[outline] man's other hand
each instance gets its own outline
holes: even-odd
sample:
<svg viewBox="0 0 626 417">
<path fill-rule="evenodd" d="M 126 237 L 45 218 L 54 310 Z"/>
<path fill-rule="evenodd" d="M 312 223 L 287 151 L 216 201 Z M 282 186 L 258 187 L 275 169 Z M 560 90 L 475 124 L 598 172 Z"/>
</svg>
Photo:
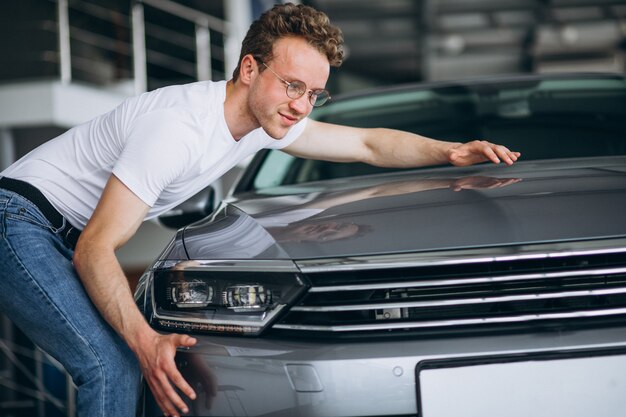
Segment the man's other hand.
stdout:
<svg viewBox="0 0 626 417">
<path fill-rule="evenodd" d="M 451 148 L 448 152 L 448 159 L 450 163 L 456 166 L 467 166 L 488 161 L 498 164 L 502 161 L 511 166 L 521 156 L 520 152 L 513 152 L 504 146 L 491 143 L 487 141 L 479 140 L 475 140 Z"/>
<path fill-rule="evenodd" d="M 176 391 L 175 387 L 192 400 L 196 399 L 196 393 L 183 377 L 176 366 L 174 358 L 178 347 L 190 347 L 196 344 L 196 339 L 186 335 L 176 334 L 162 335 L 155 332 L 150 337 L 142 341 L 141 346 L 137 348 L 135 352 L 138 358 L 143 375 L 151 390 L 157 403 L 166 416 L 178 416 L 189 411 L 186 404 Z"/>
</svg>

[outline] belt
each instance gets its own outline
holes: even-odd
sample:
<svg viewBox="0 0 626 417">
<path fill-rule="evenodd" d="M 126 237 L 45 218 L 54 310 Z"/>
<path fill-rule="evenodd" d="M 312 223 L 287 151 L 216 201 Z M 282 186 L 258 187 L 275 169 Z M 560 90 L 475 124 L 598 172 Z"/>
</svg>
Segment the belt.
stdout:
<svg viewBox="0 0 626 417">
<path fill-rule="evenodd" d="M 57 230 L 67 245 L 74 249 L 80 235 L 81 230 L 71 225 L 52 205 L 39 189 L 32 185 L 23 181 L 5 177 L 0 177 L 0 188 L 16 193 L 27 199 L 35 205 L 46 218 Z"/>
</svg>

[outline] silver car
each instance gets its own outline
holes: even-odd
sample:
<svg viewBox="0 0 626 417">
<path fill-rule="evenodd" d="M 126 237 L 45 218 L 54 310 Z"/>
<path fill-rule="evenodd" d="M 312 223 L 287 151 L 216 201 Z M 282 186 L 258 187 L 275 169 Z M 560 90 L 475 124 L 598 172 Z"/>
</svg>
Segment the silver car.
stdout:
<svg viewBox="0 0 626 417">
<path fill-rule="evenodd" d="M 462 168 L 448 166 L 393 171 L 357 164 L 341 164 L 297 159 L 277 151 L 258 153 L 225 201 L 204 219 L 182 228 L 142 278 L 136 294 L 136 301 L 155 330 L 196 334 L 199 344 L 176 355 L 179 368 L 200 396 L 188 405 L 194 416 L 285 416 L 556 417 L 617 417 L 626 409 L 626 82 L 622 74 L 534 76 L 398 87 L 345 97 L 313 114 L 319 120 L 357 126 L 399 128 L 446 140 L 488 139 L 522 153 L 522 158 L 513 166 L 487 164 Z M 143 409 L 144 416 L 162 415 L 147 389 Z M 188 221 L 197 213 L 186 212 L 169 222 Z"/>
</svg>

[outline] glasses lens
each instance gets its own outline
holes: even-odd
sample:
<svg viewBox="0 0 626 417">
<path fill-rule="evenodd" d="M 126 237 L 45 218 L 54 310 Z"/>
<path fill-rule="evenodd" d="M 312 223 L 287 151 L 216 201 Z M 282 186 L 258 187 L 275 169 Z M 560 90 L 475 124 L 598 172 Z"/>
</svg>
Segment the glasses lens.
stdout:
<svg viewBox="0 0 626 417">
<path fill-rule="evenodd" d="M 306 90 L 306 85 L 304 82 L 295 80 L 289 83 L 287 87 L 287 96 L 293 99 L 297 99 L 301 97 L 305 94 Z"/>
<path fill-rule="evenodd" d="M 315 90 L 311 92 L 310 100 L 311 104 L 315 107 L 319 107 L 323 105 L 330 99 L 330 95 L 328 91 L 326 90 Z"/>
</svg>

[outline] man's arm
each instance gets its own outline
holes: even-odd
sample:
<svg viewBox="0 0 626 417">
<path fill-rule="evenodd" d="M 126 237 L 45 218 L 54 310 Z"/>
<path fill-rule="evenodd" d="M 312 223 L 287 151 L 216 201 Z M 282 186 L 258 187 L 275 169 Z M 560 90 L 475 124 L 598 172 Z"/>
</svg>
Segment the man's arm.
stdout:
<svg viewBox="0 0 626 417">
<path fill-rule="evenodd" d="M 509 165 L 514 163 L 520 156 L 519 152 L 513 152 L 503 146 L 480 140 L 463 143 L 440 141 L 411 133 L 397 130 L 380 128 L 355 128 L 309 120 L 304 131 L 298 139 L 284 149 L 287 153 L 304 158 L 326 160 L 340 162 L 364 162 L 372 165 L 388 167 L 413 167 L 451 163 L 458 166 L 464 166 L 487 161 L 498 163 L 502 161 Z"/>
<path fill-rule="evenodd" d="M 112 175 L 107 183 L 97 207 L 81 235 L 75 250 L 73 260 L 75 267 L 90 298 L 105 319 L 125 341 L 137 356 L 144 376 L 150 387 L 160 407 L 166 415 L 178 415 L 178 409 L 187 412 L 186 404 L 175 391 L 172 383 L 190 398 L 195 399 L 195 393 L 176 368 L 174 358 L 177 346 L 192 346 L 197 341 L 189 336 L 176 334 L 162 335 L 153 330 L 146 322 L 135 303 L 127 280 L 114 253 L 119 248 L 135 233 L 150 208 L 133 193 L 118 179 Z"/>
</svg>

